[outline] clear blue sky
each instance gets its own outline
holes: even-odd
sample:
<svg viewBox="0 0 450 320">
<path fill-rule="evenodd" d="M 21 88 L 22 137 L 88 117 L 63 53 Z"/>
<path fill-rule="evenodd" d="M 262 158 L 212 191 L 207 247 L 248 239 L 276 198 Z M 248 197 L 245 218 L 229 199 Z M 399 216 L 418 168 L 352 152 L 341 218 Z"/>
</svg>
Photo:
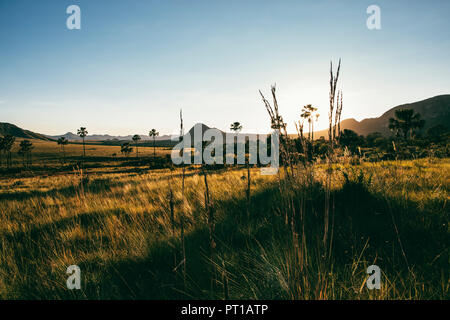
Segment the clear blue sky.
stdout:
<svg viewBox="0 0 450 320">
<path fill-rule="evenodd" d="M 342 58 L 342 75 L 339 87 L 344 91 L 344 118 L 352 117 L 358 119 L 379 116 L 390 107 L 450 92 L 450 1 L 374 0 L 305 1 L 223 0 L 158 0 L 0 0 L 0 121 L 14 123 L 26 129 L 48 134 L 61 134 L 85 125 L 91 133 L 125 134 L 144 133 L 154 127 L 163 134 L 176 132 L 178 125 L 178 109 L 183 108 L 187 127 L 199 122 L 226 130 L 231 122 L 240 121 L 247 132 L 267 132 L 268 117 L 258 94 L 258 88 L 269 94 L 270 84 L 277 83 L 281 111 L 292 132 L 302 105 L 311 103 L 319 107 L 321 118 L 318 127 L 323 128 L 327 125 L 329 62 Z M 75 3 L 81 7 L 82 30 L 66 29 L 66 7 Z M 367 30 L 367 7 L 374 3 L 381 7 L 381 30 Z"/>
</svg>

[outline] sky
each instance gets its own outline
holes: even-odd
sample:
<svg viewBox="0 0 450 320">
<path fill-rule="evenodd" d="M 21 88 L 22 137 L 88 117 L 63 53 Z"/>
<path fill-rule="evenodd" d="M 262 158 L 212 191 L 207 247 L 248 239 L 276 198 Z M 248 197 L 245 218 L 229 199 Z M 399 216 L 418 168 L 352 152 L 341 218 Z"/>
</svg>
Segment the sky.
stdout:
<svg viewBox="0 0 450 320">
<path fill-rule="evenodd" d="M 378 0 L 277 0 L 203 0 L 0 0 L 0 122 L 8 122 L 36 132 L 53 135 L 74 132 L 81 126 L 87 127 L 90 134 L 109 134 L 113 135 L 144 134 L 154 127 L 162 134 L 176 134 L 179 126 L 179 109 L 183 110 L 185 126 L 189 127 L 199 122 L 227 131 L 234 120 L 242 123 L 244 132 L 265 133 L 269 130 L 269 118 L 257 90 L 269 96 L 271 84 L 276 84 L 280 110 L 290 132 L 295 132 L 294 121 L 298 120 L 302 105 L 312 104 L 318 108 L 321 115 L 315 128 L 324 129 L 327 125 L 330 60 L 335 64 L 342 57 L 341 75 L 338 86 L 344 93 L 343 118 L 361 119 L 378 116 L 396 105 L 422 100 L 437 95 L 450 93 L 450 1 Z M 81 9 L 81 30 L 68 30 L 66 7 L 76 4 Z M 367 8 L 375 3 L 381 10 L 381 30 L 368 30 L 366 23 L 368 17 Z"/>
</svg>

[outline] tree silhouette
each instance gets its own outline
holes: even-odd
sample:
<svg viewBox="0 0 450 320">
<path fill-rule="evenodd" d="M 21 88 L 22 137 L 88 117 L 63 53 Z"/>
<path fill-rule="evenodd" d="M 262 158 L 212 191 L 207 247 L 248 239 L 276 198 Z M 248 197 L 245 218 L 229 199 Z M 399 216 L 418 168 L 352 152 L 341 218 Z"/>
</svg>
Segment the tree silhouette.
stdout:
<svg viewBox="0 0 450 320">
<path fill-rule="evenodd" d="M 138 159 L 138 141 L 142 140 L 141 139 L 140 135 L 136 134 L 132 137 L 132 139 L 135 143 L 136 147 L 136 156 Z"/>
<path fill-rule="evenodd" d="M 12 161 L 11 154 L 11 150 L 13 146 L 15 141 L 15 137 L 11 135 L 7 135 L 3 137 L 2 142 L 2 147 L 4 152 L 6 156 L 6 163 L 8 168 L 11 167 Z"/>
<path fill-rule="evenodd" d="M 19 146 L 20 148 L 18 153 L 20 154 L 18 155 L 22 155 L 24 168 L 26 165 L 31 165 L 31 151 L 33 148 L 33 147 L 32 143 L 28 140 L 25 140 L 21 141 Z"/>
<path fill-rule="evenodd" d="M 246 193 L 247 207 L 246 205 L 247 212 L 247 216 L 249 216 L 250 212 L 250 196 L 251 188 L 250 190 L 251 182 L 250 163 L 250 155 L 249 153 L 247 160 L 246 158 L 247 176 L 247 184 Z M 230 128 L 233 132 L 238 133 L 242 130 L 242 126 L 239 122 L 235 122 L 231 124 Z"/>
<path fill-rule="evenodd" d="M 316 117 L 316 122 L 318 118 L 318 114 L 316 114 L 316 113 L 318 109 L 309 104 L 309 105 L 306 106 L 309 108 L 310 113 L 310 117 L 309 122 L 311 125 L 311 141 L 315 140 L 314 139 L 314 121 Z"/>
<path fill-rule="evenodd" d="M 81 137 L 83 140 L 83 157 L 87 156 L 86 155 L 85 148 L 85 137 L 87 136 L 88 132 L 85 127 L 81 127 L 81 128 L 77 130 L 77 135 Z"/>
<path fill-rule="evenodd" d="M 444 134 L 450 131 L 448 127 L 444 125 L 440 124 L 434 126 L 429 128 L 427 131 L 427 137 L 433 141 L 437 141 L 435 142 L 441 141 L 445 139 Z"/>
<path fill-rule="evenodd" d="M 153 143 L 154 155 L 154 159 L 156 155 L 155 148 L 155 140 L 158 135 L 159 137 L 159 132 L 156 131 L 156 129 L 152 129 L 149 131 L 149 135 L 152 139 L 153 137 Z"/>
<path fill-rule="evenodd" d="M 389 118 L 389 129 L 394 132 L 397 136 L 401 136 L 405 139 L 409 138 L 412 138 L 415 134 L 417 129 L 423 128 L 425 121 L 421 117 L 419 113 L 414 113 L 414 109 L 400 109 L 395 111 L 395 118 Z"/>
<path fill-rule="evenodd" d="M 68 143 L 68 140 L 64 137 L 59 137 L 57 141 L 58 145 L 60 145 L 61 149 L 62 153 L 63 151 L 63 157 L 65 163 L 65 145 L 69 144 Z"/>
<path fill-rule="evenodd" d="M 234 132 L 238 133 L 239 132 L 242 130 L 242 126 L 239 122 L 235 122 L 231 124 L 230 129 L 231 130 Z"/>
<path fill-rule="evenodd" d="M 130 144 L 130 142 L 124 142 L 126 143 L 122 144 L 121 149 L 121 153 L 125 155 L 127 158 L 132 151 L 132 148 Z"/>
<path fill-rule="evenodd" d="M 230 125 L 230 130 L 236 133 L 236 134 L 240 132 L 242 130 L 242 126 L 239 122 L 235 122 Z M 234 139 L 234 144 L 236 145 L 237 143 L 237 134 L 236 137 Z M 236 148 L 236 146 L 235 146 L 232 148 Z M 234 154 L 234 151 L 233 152 Z"/>
<path fill-rule="evenodd" d="M 300 117 L 304 119 L 304 121 L 308 121 L 309 126 L 308 139 L 312 140 L 313 142 L 314 126 L 314 120 L 317 121 L 319 116 L 316 112 L 318 109 L 314 107 L 310 104 L 309 104 L 305 106 L 304 106 L 301 113 Z M 301 126 L 303 132 L 303 123 Z"/>
<path fill-rule="evenodd" d="M 311 113 L 307 107 L 308 106 L 304 106 L 302 110 L 302 112 L 300 116 L 303 120 L 300 127 L 301 127 L 301 133 L 303 137 L 303 131 L 304 121 L 308 121 L 309 127 L 308 135 L 308 139 L 310 139 L 311 120 Z"/>
<path fill-rule="evenodd" d="M 347 147 L 351 152 L 355 153 L 360 144 L 364 141 L 362 136 L 360 136 L 355 132 L 352 130 L 346 129 L 345 128 L 341 134 L 340 139 L 339 141 L 341 145 Z"/>
</svg>

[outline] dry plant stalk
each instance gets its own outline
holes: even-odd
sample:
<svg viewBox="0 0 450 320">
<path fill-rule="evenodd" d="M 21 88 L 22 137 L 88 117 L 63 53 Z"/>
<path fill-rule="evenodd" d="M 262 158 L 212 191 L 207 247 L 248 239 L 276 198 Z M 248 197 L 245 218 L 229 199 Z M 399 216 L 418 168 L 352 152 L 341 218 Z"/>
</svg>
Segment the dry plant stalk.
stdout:
<svg viewBox="0 0 450 320">
<path fill-rule="evenodd" d="M 299 120 L 297 124 L 297 122 L 294 122 L 296 129 L 298 137 L 300 140 L 302 146 L 303 156 L 302 163 L 306 166 L 308 151 L 308 147 L 306 141 L 306 139 L 303 134 L 304 122 L 304 118 L 303 120 Z"/>
<path fill-rule="evenodd" d="M 332 211 L 333 213 L 331 231 L 330 230 L 330 216 L 331 190 L 332 166 L 332 162 L 334 158 L 334 149 L 336 137 L 336 129 L 337 121 L 340 121 L 340 116 L 342 112 L 342 92 L 338 94 L 336 113 L 333 115 L 335 107 L 336 101 L 335 97 L 337 84 L 339 77 L 341 62 L 340 58 L 336 74 L 335 76 L 333 72 L 332 61 L 330 64 L 330 90 L 329 97 L 330 101 L 329 120 L 329 153 L 327 159 L 328 163 L 326 185 L 325 206 L 324 223 L 323 246 L 324 251 L 323 255 L 329 258 L 331 257 L 332 240 L 334 225 L 334 202 Z M 341 103 L 339 103 L 339 95 L 341 98 Z M 327 247 L 327 241 L 330 241 L 329 245 Z M 333 124 L 333 117 L 334 119 L 334 127 Z"/>
<path fill-rule="evenodd" d="M 280 139 L 280 153 L 282 157 L 283 161 L 283 166 L 285 170 L 287 177 L 290 177 L 289 172 L 287 169 L 289 166 L 293 175 L 293 170 L 291 154 L 291 143 L 287 131 L 286 126 L 287 126 L 279 112 L 278 102 L 276 96 L 276 85 L 271 85 L 271 92 L 273 100 L 273 107 L 270 103 L 264 96 L 260 90 L 259 92 L 262 98 L 263 102 L 270 117 L 271 121 L 271 128 L 278 132 Z"/>
<path fill-rule="evenodd" d="M 317 246 L 318 260 L 313 256 L 309 257 L 310 250 L 307 245 L 306 225 L 307 215 L 309 211 L 307 203 L 311 197 L 308 193 L 314 192 L 314 164 L 305 161 L 303 167 L 304 171 L 294 175 L 293 166 L 293 158 L 294 154 L 286 130 L 286 126 L 279 112 L 277 100 L 275 94 L 275 86 L 272 86 L 273 106 L 268 102 L 260 91 L 261 96 L 271 120 L 271 128 L 280 132 L 280 154 L 283 158 L 283 165 L 286 174 L 285 179 L 279 178 L 279 189 L 282 196 L 280 210 L 284 211 L 286 224 L 290 231 L 292 239 L 292 249 L 288 264 L 293 267 L 289 272 L 289 281 L 296 287 L 291 294 L 310 298 L 309 292 L 313 289 L 315 297 L 325 298 L 328 288 L 332 282 L 328 275 L 332 267 L 331 256 L 334 222 L 334 199 L 331 199 L 332 163 L 335 141 L 340 133 L 340 126 L 336 134 L 336 130 L 342 111 L 342 91 L 338 92 L 339 98 L 336 104 L 336 90 L 340 72 L 341 60 L 339 60 L 337 71 L 335 76 L 331 65 L 330 92 L 329 131 L 329 143 L 328 164 L 326 184 L 325 207 L 323 221 L 323 235 L 317 234 L 317 241 L 312 240 Z M 295 124 L 305 155 L 307 159 L 307 140 L 303 132 L 305 122 L 308 118 L 307 113 Z M 309 116 L 310 133 L 308 138 L 313 141 L 312 126 L 313 117 Z M 317 273 L 308 272 L 311 267 L 317 268 Z M 310 107 L 305 110 L 313 113 L 314 109 Z M 292 169 L 292 175 L 289 175 L 288 167 Z M 318 266 L 311 266 L 314 261 Z M 317 218 L 317 213 L 312 209 Z M 297 166 L 297 170 L 302 169 Z"/>
<path fill-rule="evenodd" d="M 251 191 L 251 180 L 250 163 L 250 159 L 248 159 L 247 168 L 247 187 L 246 191 L 247 209 L 247 217 L 251 216 L 250 215 L 250 209 Z"/>
<path fill-rule="evenodd" d="M 207 217 L 207 222 L 209 230 L 210 257 L 211 265 L 211 272 L 212 276 L 211 281 L 211 291 L 213 290 L 216 279 L 215 253 L 216 244 L 215 231 L 215 226 L 214 207 L 211 200 L 207 174 L 206 168 L 206 164 L 201 163 L 201 171 L 203 175 L 204 179 L 205 189 L 204 196 L 205 206 L 205 210 Z M 206 147 L 205 143 L 202 144 L 202 150 Z"/>
<path fill-rule="evenodd" d="M 180 215 L 179 219 L 180 221 L 180 234 L 182 247 L 183 267 L 183 274 L 184 284 L 186 287 L 186 253 L 185 246 L 184 223 L 184 212 L 186 207 L 185 190 L 185 169 L 186 169 L 184 164 L 182 164 L 182 187 L 181 191 L 182 199 L 182 210 L 180 210 Z M 183 139 L 184 135 L 183 119 L 182 114 L 182 110 L 180 110 L 180 140 Z M 181 156 L 182 158 L 184 154 L 184 148 L 182 148 L 181 152 Z"/>
<path fill-rule="evenodd" d="M 296 232 L 296 227 L 295 222 L 296 212 L 294 206 L 293 190 L 295 186 L 294 175 L 294 170 L 292 160 L 292 150 L 290 141 L 287 133 L 286 126 L 280 113 L 276 96 L 276 88 L 274 84 L 271 89 L 273 100 L 273 107 L 264 96 L 261 91 L 259 91 L 271 121 L 271 128 L 279 132 L 280 138 L 280 153 L 283 159 L 283 165 L 285 173 L 285 179 L 281 179 L 279 172 L 278 178 L 280 194 L 285 195 L 282 197 L 283 207 L 285 211 L 286 222 L 290 226 L 293 246 L 295 251 L 297 251 L 298 245 L 298 235 Z M 289 167 L 291 170 L 291 174 L 289 174 Z"/>
<path fill-rule="evenodd" d="M 215 231 L 214 209 L 212 204 L 211 201 L 208 183 L 207 174 L 206 170 L 203 170 L 204 181 L 205 185 L 205 208 L 207 215 L 207 220 L 209 229 L 210 239 L 210 245 L 211 253 L 212 255 L 216 246 L 214 230 Z"/>
<path fill-rule="evenodd" d="M 334 147 L 334 142 L 336 134 L 333 125 L 333 118 L 335 118 L 334 114 L 336 89 L 339 76 L 341 63 L 341 59 L 339 59 L 339 62 L 336 74 L 334 76 L 332 62 L 330 64 L 330 87 L 329 100 L 330 104 L 329 115 L 329 133 L 330 153 L 331 153 Z"/>
<path fill-rule="evenodd" d="M 172 172 L 170 172 L 168 184 L 168 188 L 169 192 L 168 199 L 169 205 L 170 217 L 172 236 L 175 240 L 176 236 L 176 228 L 175 213 L 175 209 L 174 196 L 172 187 L 173 183 L 173 179 Z M 174 271 L 175 273 L 178 269 L 177 260 L 177 256 L 176 247 L 174 243 Z"/>
<path fill-rule="evenodd" d="M 341 135 L 341 126 L 340 128 L 341 117 L 343 105 L 343 95 L 342 90 L 340 90 L 338 91 L 337 102 L 336 119 L 337 127 L 337 137 L 338 141 Z"/>
<path fill-rule="evenodd" d="M 225 263 L 223 259 L 222 260 L 222 280 L 223 286 L 224 300 L 229 300 L 229 294 L 228 275 L 226 269 Z"/>
<path fill-rule="evenodd" d="M 87 175 L 85 177 L 83 167 L 81 167 L 81 168 L 77 166 L 74 170 L 74 174 L 79 178 L 78 182 L 76 185 L 76 186 L 78 190 L 78 197 L 80 198 L 84 198 L 85 196 L 84 184 L 89 180 L 87 179 L 89 179 Z"/>
<path fill-rule="evenodd" d="M 169 201 L 170 215 L 172 231 L 172 236 L 175 236 L 175 222 L 174 203 L 174 197 L 172 187 L 172 175 L 170 175 L 169 188 Z"/>
<path fill-rule="evenodd" d="M 207 172 L 202 164 L 203 170 L 202 168 L 204 178 L 205 188 L 205 194 L 204 192 L 205 200 L 205 209 L 207 216 L 207 220 L 209 231 L 210 252 L 211 270 L 211 291 L 213 291 L 216 280 L 216 269 L 215 248 L 216 248 L 215 233 L 214 207 L 211 203 L 211 201 L 208 183 Z"/>
</svg>

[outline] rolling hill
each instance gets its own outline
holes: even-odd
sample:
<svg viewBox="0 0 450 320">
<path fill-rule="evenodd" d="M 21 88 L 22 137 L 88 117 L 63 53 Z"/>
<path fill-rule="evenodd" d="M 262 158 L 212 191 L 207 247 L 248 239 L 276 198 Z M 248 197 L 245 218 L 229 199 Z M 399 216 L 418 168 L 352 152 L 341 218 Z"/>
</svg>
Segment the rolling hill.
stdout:
<svg viewBox="0 0 450 320">
<path fill-rule="evenodd" d="M 349 129 L 354 131 L 360 135 L 366 135 L 375 132 L 379 132 L 386 136 L 391 134 L 388 126 L 390 118 L 394 117 L 395 111 L 399 109 L 413 109 L 415 112 L 420 114 L 425 121 L 425 125 L 423 129 L 426 133 L 427 129 L 437 125 L 450 126 L 450 95 L 440 95 L 428 99 L 412 103 L 400 105 L 392 108 L 387 111 L 378 118 L 370 118 L 359 121 L 352 118 L 341 121 L 341 129 Z M 328 137 L 328 130 L 315 131 L 315 135 L 318 139 L 321 136 Z"/>
<path fill-rule="evenodd" d="M 54 140 L 44 135 L 20 128 L 13 124 L 0 122 L 0 135 L 11 135 L 18 138 L 31 139 L 36 139 L 50 141 Z"/>
</svg>

